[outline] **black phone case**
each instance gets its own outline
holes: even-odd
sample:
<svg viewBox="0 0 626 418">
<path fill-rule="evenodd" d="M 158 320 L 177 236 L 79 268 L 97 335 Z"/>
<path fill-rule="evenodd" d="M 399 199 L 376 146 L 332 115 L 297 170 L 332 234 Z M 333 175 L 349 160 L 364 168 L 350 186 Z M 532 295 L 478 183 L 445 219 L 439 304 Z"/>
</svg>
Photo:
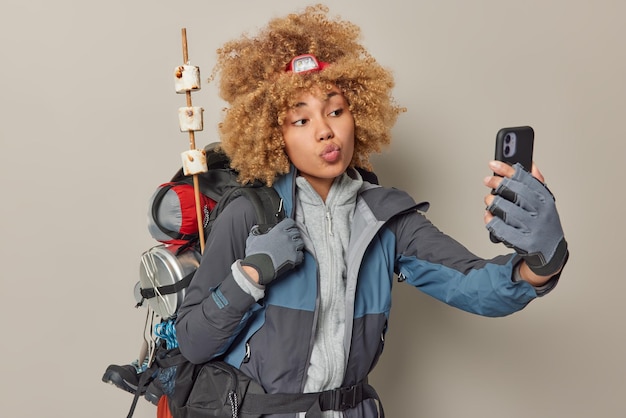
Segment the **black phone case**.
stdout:
<svg viewBox="0 0 626 418">
<path fill-rule="evenodd" d="M 513 165 L 518 162 L 524 167 L 526 171 L 531 172 L 533 158 L 534 136 L 534 131 L 532 127 L 528 126 L 520 126 L 500 129 L 496 136 L 495 159 Z M 506 148 L 507 144 L 507 136 L 512 133 L 515 134 L 516 147 L 514 153 L 507 152 Z M 490 232 L 490 240 L 495 243 L 501 242 Z"/>
<path fill-rule="evenodd" d="M 496 138 L 495 159 L 513 165 L 518 162 L 529 172 L 531 172 L 533 158 L 534 132 L 533 128 L 529 126 L 504 128 L 498 131 Z M 515 148 L 514 152 L 508 152 L 510 147 L 510 141 L 512 137 L 511 134 L 514 134 L 515 140 Z"/>
</svg>

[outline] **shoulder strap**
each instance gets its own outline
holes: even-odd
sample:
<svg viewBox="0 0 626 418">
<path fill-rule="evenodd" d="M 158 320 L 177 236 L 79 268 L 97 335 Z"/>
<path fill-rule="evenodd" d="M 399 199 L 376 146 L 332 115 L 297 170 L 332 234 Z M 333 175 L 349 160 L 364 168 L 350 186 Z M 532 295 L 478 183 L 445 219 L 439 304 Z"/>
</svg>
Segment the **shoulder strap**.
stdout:
<svg viewBox="0 0 626 418">
<path fill-rule="evenodd" d="M 257 224 L 261 233 L 265 233 L 283 219 L 285 215 L 282 203 L 282 200 L 274 188 L 265 186 L 258 187 L 242 187 L 238 191 L 251 202 L 255 208 L 257 219 Z"/>
<path fill-rule="evenodd" d="M 241 196 L 245 196 L 252 204 L 256 212 L 257 222 L 262 233 L 266 232 L 283 219 L 285 216 L 282 200 L 275 189 L 269 186 L 257 185 L 246 185 L 232 188 L 225 193 L 211 212 L 209 216 L 209 220 L 205 229 L 205 236 L 208 236 L 215 220 L 227 205 L 235 199 Z"/>
</svg>

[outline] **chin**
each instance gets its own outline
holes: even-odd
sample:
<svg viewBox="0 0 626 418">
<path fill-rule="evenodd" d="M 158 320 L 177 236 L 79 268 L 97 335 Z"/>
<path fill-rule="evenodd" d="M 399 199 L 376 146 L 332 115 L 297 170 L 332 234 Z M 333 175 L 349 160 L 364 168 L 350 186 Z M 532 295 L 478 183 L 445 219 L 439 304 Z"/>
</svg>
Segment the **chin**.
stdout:
<svg viewBox="0 0 626 418">
<path fill-rule="evenodd" d="M 331 167 L 331 168 L 328 172 L 328 177 L 331 178 L 335 178 L 341 175 L 347 170 L 348 166 L 347 165 L 345 166 L 341 166 Z"/>
</svg>

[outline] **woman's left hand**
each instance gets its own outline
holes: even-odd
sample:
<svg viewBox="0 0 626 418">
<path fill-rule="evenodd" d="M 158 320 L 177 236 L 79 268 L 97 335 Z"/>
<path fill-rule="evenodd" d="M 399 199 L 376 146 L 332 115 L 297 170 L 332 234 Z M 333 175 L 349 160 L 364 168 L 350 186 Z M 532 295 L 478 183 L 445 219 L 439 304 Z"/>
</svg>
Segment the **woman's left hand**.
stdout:
<svg viewBox="0 0 626 418">
<path fill-rule="evenodd" d="M 508 164 L 497 160 L 492 160 L 489 164 L 490 169 L 494 172 L 494 176 L 489 176 L 484 179 L 484 184 L 492 190 L 497 189 L 504 177 L 511 178 L 515 172 L 514 168 Z M 544 177 L 534 162 L 533 161 L 531 175 L 545 185 L 545 181 Z M 492 192 L 485 196 L 484 201 L 488 208 L 491 204 L 495 196 Z M 484 216 L 485 225 L 493 218 L 493 214 L 486 209 Z"/>
<path fill-rule="evenodd" d="M 487 208 L 484 216 L 484 220 L 494 242 L 500 241 L 512 248 L 525 259 L 519 269 L 521 277 L 537 287 L 544 283 L 551 277 L 559 273 L 568 256 L 567 246 L 552 193 L 545 186 L 544 177 L 533 162 L 532 176 L 518 164 L 514 166 L 498 161 L 492 161 L 488 165 L 495 174 L 484 179 L 484 184 L 493 191 L 483 198 Z"/>
</svg>

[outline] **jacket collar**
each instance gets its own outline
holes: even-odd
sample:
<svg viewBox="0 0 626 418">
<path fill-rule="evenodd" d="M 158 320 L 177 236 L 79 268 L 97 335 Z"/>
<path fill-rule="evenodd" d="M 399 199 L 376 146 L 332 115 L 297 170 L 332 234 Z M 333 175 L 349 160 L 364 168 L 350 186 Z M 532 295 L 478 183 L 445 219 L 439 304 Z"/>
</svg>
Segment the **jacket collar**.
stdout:
<svg viewBox="0 0 626 418">
<path fill-rule="evenodd" d="M 293 164 L 291 164 L 289 172 L 277 178 L 273 186 L 283 200 L 283 206 L 286 216 L 293 218 L 294 205 L 296 184 L 295 179 L 297 175 L 297 170 Z"/>
</svg>

